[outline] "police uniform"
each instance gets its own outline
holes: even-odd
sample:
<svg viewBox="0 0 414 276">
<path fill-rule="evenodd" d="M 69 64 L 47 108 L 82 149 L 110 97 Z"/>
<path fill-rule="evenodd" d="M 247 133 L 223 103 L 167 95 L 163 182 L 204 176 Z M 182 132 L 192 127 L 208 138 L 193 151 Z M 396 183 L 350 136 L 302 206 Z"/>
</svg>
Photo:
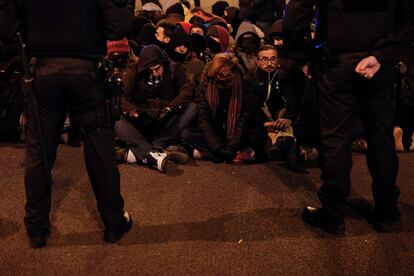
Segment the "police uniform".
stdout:
<svg viewBox="0 0 414 276">
<path fill-rule="evenodd" d="M 53 167 L 60 135 L 68 109 L 80 123 L 84 136 L 84 152 L 87 170 L 97 202 L 98 209 L 104 222 L 106 233 L 122 233 L 125 229 L 124 202 L 120 192 L 120 177 L 113 148 L 113 124 L 107 120 L 103 106 L 104 100 L 101 85 L 102 81 L 98 71 L 98 60 L 106 53 L 106 41 L 120 39 L 126 35 L 130 28 L 133 17 L 132 13 L 126 6 L 126 1 L 114 0 L 81 0 L 61 1 L 45 0 L 41 1 L 25 0 L 0 0 L 0 38 L 11 40 L 19 29 L 23 33 L 31 54 L 34 58 L 34 94 L 36 101 L 49 169 Z M 35 119 L 33 102 L 28 97 L 25 109 L 27 120 L 26 133 L 25 184 L 27 200 L 25 207 L 25 225 L 30 238 L 43 237 L 50 231 L 51 188 L 47 180 L 47 175 L 43 162 L 41 145 Z"/>
<path fill-rule="evenodd" d="M 377 221 L 394 222 L 400 217 L 396 203 L 400 193 L 396 183 L 398 168 L 398 161 L 394 146 L 393 131 L 393 115 L 390 107 L 389 96 L 392 86 L 392 66 L 389 61 L 392 51 L 405 40 L 413 39 L 412 28 L 407 21 L 401 21 L 403 9 L 410 5 L 411 15 L 413 10 L 409 0 L 366 0 L 362 1 L 352 0 L 323 1 L 313 0 L 292 0 L 288 3 L 283 24 L 285 49 L 289 58 L 305 61 L 314 56 L 315 77 L 317 82 L 319 95 L 322 154 L 322 178 L 324 182 L 319 191 L 319 197 L 323 207 L 319 209 L 319 221 L 314 221 L 317 226 L 325 226 L 333 231 L 340 230 L 337 226 L 343 225 L 344 215 L 350 190 L 350 175 L 352 164 L 352 156 L 350 150 L 354 131 L 351 118 L 358 109 L 364 126 L 368 145 L 367 162 L 372 179 L 372 185 Z M 381 65 L 380 69 L 370 80 L 355 73 L 355 68 L 360 61 L 369 56 L 375 56 Z M 313 14 L 314 4 L 317 8 L 317 26 L 315 42 L 318 51 L 315 56 L 309 46 L 309 29 Z"/>
</svg>

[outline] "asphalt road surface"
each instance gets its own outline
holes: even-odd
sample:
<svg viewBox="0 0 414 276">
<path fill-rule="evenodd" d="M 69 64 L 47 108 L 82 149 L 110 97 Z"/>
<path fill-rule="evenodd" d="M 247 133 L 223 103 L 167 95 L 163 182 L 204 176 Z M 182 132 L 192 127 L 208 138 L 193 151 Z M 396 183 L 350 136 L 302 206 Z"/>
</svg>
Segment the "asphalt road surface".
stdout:
<svg viewBox="0 0 414 276">
<path fill-rule="evenodd" d="M 334 236 L 306 226 L 300 219 L 300 214 L 305 205 L 318 203 L 316 192 L 320 184 L 318 168 L 308 169 L 309 174 L 294 174 L 273 162 L 264 164 L 246 165 L 213 164 L 209 162 L 193 162 L 187 165 L 170 165 L 168 174 L 161 174 L 145 167 L 130 165 L 120 165 L 123 192 L 126 208 L 134 218 L 134 228 L 116 245 L 107 245 L 102 240 L 102 226 L 84 166 L 82 149 L 61 146 L 53 173 L 54 180 L 51 218 L 53 227 L 47 248 L 35 250 L 29 247 L 23 223 L 24 196 L 22 163 L 24 147 L 0 143 L 0 275 L 99 275 L 309 275 L 414 275 L 414 153 L 400 153 L 400 171 L 398 182 L 401 189 L 400 207 L 402 214 L 402 227 L 397 233 L 381 234 L 374 231 L 369 223 L 354 207 L 349 209 L 346 219 L 347 230 L 345 236 Z M 354 155 L 353 184 L 350 206 L 363 206 L 372 202 L 370 179 L 363 155 Z"/>
</svg>

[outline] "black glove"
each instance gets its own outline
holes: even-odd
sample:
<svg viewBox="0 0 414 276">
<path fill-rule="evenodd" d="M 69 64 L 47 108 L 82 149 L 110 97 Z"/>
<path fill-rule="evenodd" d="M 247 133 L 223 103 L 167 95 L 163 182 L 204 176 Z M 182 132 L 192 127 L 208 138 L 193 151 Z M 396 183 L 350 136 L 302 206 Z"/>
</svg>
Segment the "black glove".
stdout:
<svg viewBox="0 0 414 276">
<path fill-rule="evenodd" d="M 176 108 L 169 107 L 165 107 L 159 112 L 158 121 L 161 122 L 166 122 L 168 120 L 177 113 L 175 109 Z"/>
<path fill-rule="evenodd" d="M 160 111 L 161 110 L 153 109 L 148 109 L 150 110 L 146 110 L 142 113 L 146 113 L 147 116 L 151 119 L 155 121 L 157 121 L 159 117 Z"/>
</svg>

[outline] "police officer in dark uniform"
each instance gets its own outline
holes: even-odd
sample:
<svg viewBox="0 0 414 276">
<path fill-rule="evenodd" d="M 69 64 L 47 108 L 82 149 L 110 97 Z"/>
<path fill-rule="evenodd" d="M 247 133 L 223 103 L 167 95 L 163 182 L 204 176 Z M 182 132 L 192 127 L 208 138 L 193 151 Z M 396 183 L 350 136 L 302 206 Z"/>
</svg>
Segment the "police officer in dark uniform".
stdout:
<svg viewBox="0 0 414 276">
<path fill-rule="evenodd" d="M 391 54 L 399 45 L 413 39 L 413 12 L 413 0 L 289 0 L 283 24 L 285 48 L 288 56 L 292 59 L 305 62 L 312 56 L 316 59 L 314 63 L 315 75 L 319 92 L 322 153 L 322 177 L 323 183 L 318 193 L 322 208 L 306 207 L 301 217 L 307 224 L 321 228 L 330 233 L 339 234 L 344 232 L 344 214 L 350 189 L 350 175 L 352 164 L 352 157 L 350 151 L 354 131 L 351 118 L 358 108 L 364 126 L 368 144 L 367 163 L 372 179 L 372 187 L 375 204 L 375 229 L 384 232 L 395 230 L 400 217 L 397 202 L 400 192 L 396 184 L 398 161 L 394 146 L 393 131 L 393 117 L 388 99 L 392 85 L 392 73 Z M 310 25 L 315 5 L 317 10 L 316 57 L 309 49 Z"/>
<path fill-rule="evenodd" d="M 25 216 L 24 220 L 31 246 L 35 248 L 45 246 L 51 229 L 49 214 L 51 206 L 51 190 L 50 171 L 55 160 L 58 142 L 68 107 L 81 126 L 84 136 L 84 152 L 87 170 L 97 202 L 97 205 L 105 226 L 104 241 L 109 242 L 117 242 L 132 226 L 132 220 L 129 214 L 124 211 L 124 202 L 120 192 L 120 177 L 116 162 L 113 144 L 113 123 L 108 120 L 103 107 L 104 100 L 98 68 L 99 59 L 105 55 L 107 40 L 115 40 L 123 38 L 129 30 L 133 19 L 133 13 L 126 7 L 127 1 L 117 0 L 73 0 L 63 1 L 45 0 L 41 1 L 25 0 L 0 0 L 0 38 L 13 41 L 17 31 L 21 31 L 33 57 L 35 81 L 33 91 L 36 107 L 30 96 L 26 94 L 26 105 L 25 110 L 27 118 L 26 135 L 25 180 L 26 195 Z M 40 125 L 35 122 L 37 108 Z"/>
</svg>

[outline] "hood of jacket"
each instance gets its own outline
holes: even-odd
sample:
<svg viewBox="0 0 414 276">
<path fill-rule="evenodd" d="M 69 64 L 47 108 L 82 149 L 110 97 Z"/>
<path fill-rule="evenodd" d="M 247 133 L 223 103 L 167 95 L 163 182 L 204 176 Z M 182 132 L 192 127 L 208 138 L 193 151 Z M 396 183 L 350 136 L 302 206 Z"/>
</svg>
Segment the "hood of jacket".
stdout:
<svg viewBox="0 0 414 276">
<path fill-rule="evenodd" d="M 260 28 L 251 23 L 247 22 L 242 22 L 239 27 L 236 34 L 235 39 L 236 43 L 237 43 L 240 37 L 245 34 L 249 33 L 258 38 L 259 40 L 264 38 L 265 37 L 264 33 L 260 30 Z"/>
</svg>

